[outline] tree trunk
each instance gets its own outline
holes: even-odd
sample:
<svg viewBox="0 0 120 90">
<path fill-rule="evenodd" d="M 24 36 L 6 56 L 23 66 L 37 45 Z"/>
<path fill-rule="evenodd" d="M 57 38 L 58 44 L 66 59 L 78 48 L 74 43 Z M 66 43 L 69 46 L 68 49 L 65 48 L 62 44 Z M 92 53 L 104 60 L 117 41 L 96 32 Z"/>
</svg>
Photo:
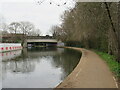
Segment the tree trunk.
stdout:
<svg viewBox="0 0 120 90">
<path fill-rule="evenodd" d="M 110 21 L 111 27 L 113 29 L 110 29 L 111 31 L 110 30 L 112 38 L 111 36 L 110 39 L 111 41 L 112 39 L 112 46 L 113 44 L 112 49 L 113 54 L 117 57 L 117 61 L 119 61 L 120 57 L 119 53 L 120 51 L 120 40 L 119 39 L 120 35 L 119 37 L 120 33 L 119 29 L 117 30 L 115 29 L 112 19 L 110 12 L 110 10 L 108 6 L 107 2 L 104 2 L 106 9 L 107 9 L 108 17 Z M 118 16 L 119 14 L 120 9 L 119 11 L 119 5 L 118 8 Z M 119 4 L 120 6 L 120 3 Z M 119 19 L 119 16 L 118 17 Z M 118 22 L 119 24 L 119 21 Z M 118 26 L 119 26 L 119 25 L 118 24 Z"/>
<path fill-rule="evenodd" d="M 118 57 L 117 59 L 120 63 L 120 1 L 118 4 Z"/>
<path fill-rule="evenodd" d="M 111 39 L 112 35 L 111 34 L 111 30 L 109 30 L 108 35 L 108 54 L 112 55 L 113 54 L 112 49 L 112 43 Z M 111 28 L 110 27 L 110 29 L 111 29 Z"/>
</svg>

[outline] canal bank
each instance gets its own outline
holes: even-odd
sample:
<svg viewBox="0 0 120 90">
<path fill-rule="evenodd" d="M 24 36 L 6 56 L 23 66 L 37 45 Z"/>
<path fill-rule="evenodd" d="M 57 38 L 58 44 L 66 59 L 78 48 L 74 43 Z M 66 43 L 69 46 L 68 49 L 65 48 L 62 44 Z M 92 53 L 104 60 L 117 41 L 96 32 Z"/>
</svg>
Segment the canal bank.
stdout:
<svg viewBox="0 0 120 90">
<path fill-rule="evenodd" d="M 89 50 L 84 49 L 80 48 L 75 48 L 69 47 L 72 49 L 74 49 L 82 52 L 82 56 L 79 63 L 78 64 L 71 74 L 61 83 L 55 88 L 118 88 L 118 86 L 113 74 L 112 73 L 109 69 L 109 68 L 105 62 L 95 53 Z"/>
</svg>

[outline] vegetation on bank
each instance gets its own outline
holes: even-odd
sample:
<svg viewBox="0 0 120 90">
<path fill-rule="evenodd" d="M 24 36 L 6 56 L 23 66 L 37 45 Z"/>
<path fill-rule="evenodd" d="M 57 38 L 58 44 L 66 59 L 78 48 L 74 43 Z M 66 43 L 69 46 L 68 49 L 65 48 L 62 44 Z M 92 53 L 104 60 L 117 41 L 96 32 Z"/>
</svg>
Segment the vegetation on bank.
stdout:
<svg viewBox="0 0 120 90">
<path fill-rule="evenodd" d="M 117 57 L 116 61 L 119 61 L 120 63 L 120 31 L 118 27 L 120 27 L 118 23 L 118 15 L 120 15 L 120 13 L 118 13 L 118 10 L 120 10 L 119 5 L 120 7 L 120 3 L 114 2 L 106 2 L 108 3 L 102 2 L 92 2 L 88 3 L 86 2 L 82 3 L 78 2 L 75 5 L 75 7 L 65 11 L 63 15 L 61 17 L 61 25 L 56 25 L 51 28 L 52 33 L 55 38 L 64 42 L 68 45 L 67 46 L 83 47 L 85 48 L 98 50 L 103 52 L 107 52 L 111 55 L 113 55 Z"/>
<path fill-rule="evenodd" d="M 116 76 L 116 77 L 120 78 L 120 63 L 119 63 L 116 61 L 116 57 L 112 55 L 110 55 L 106 53 L 98 51 L 95 50 L 96 53 L 104 60 L 105 60 L 105 61 L 108 65 L 110 69 Z"/>
</svg>

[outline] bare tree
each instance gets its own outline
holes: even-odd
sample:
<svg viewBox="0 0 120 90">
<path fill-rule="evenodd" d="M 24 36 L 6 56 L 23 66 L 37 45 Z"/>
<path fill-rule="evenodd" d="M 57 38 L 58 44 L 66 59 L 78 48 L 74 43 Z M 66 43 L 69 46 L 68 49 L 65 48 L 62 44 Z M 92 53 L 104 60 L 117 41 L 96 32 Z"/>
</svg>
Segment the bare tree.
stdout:
<svg viewBox="0 0 120 90">
<path fill-rule="evenodd" d="M 120 3 L 110 3 L 104 2 L 106 10 L 107 10 L 107 14 L 111 25 L 111 29 L 109 31 L 109 43 L 108 41 L 109 45 L 108 43 L 109 46 L 108 51 L 110 54 L 114 54 L 117 58 L 117 59 L 120 63 L 120 54 L 119 56 L 120 48 L 120 42 L 119 34 L 120 32 L 119 27 L 119 23 L 118 19 L 119 21 L 119 16 L 117 15 L 120 15 L 119 12 Z M 111 8 L 113 8 L 112 4 L 113 5 L 118 5 L 118 7 L 114 7 L 115 8 L 115 10 L 111 10 Z M 113 13 L 114 12 L 116 13 Z"/>
<path fill-rule="evenodd" d="M 31 31 L 30 31 L 28 35 L 31 36 L 40 36 L 41 34 L 41 33 L 40 29 L 35 29 Z"/>
<path fill-rule="evenodd" d="M 120 27 L 118 25 L 118 13 L 116 12 L 119 12 L 117 7 L 118 3 L 106 3 L 100 2 L 92 3 L 94 2 L 89 3 L 83 2 L 85 3 L 76 3 L 75 7 L 72 9 L 65 11 L 63 15 L 61 21 L 62 19 L 61 31 L 62 29 L 65 33 L 65 41 L 80 41 L 83 47 L 88 48 L 92 48 L 97 49 L 104 52 L 109 52 L 109 53 L 114 55 L 118 57 L 118 61 L 120 57 L 119 53 L 120 51 L 120 43 L 119 34 L 120 30 L 116 27 Z M 56 30 L 58 31 L 57 28 Z M 55 32 L 56 34 L 56 31 Z"/>
<path fill-rule="evenodd" d="M 35 30 L 35 28 L 33 24 L 29 22 L 20 22 L 21 26 L 20 24 L 21 32 L 23 33 L 22 44 L 23 47 L 26 47 L 27 44 L 26 43 L 27 36 L 33 31 Z"/>
<path fill-rule="evenodd" d="M 29 22 L 20 22 L 21 26 L 21 31 L 24 35 L 28 35 L 30 32 L 35 30 L 35 28 L 33 24 Z"/>
<path fill-rule="evenodd" d="M 19 31 L 20 27 L 20 23 L 16 22 L 12 22 L 9 26 L 9 28 L 10 32 L 14 32 L 15 34 Z"/>
<path fill-rule="evenodd" d="M 60 27 L 62 26 L 60 26 L 54 25 L 56 26 L 52 26 L 50 32 L 51 32 L 53 37 L 61 41 L 65 41 L 66 39 L 65 40 L 66 35 L 65 31 Z"/>
<path fill-rule="evenodd" d="M 36 29 L 35 31 L 36 33 L 35 34 L 39 36 L 42 34 L 40 30 L 41 29 Z"/>
</svg>

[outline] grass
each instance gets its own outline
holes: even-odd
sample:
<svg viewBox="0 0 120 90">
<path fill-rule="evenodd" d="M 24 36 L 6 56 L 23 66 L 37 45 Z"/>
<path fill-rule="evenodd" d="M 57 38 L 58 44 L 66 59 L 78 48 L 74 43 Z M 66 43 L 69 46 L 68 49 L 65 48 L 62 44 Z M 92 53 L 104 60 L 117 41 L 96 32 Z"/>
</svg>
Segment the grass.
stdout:
<svg viewBox="0 0 120 90">
<path fill-rule="evenodd" d="M 103 52 L 95 51 L 104 61 L 105 59 L 105 61 L 108 65 L 111 71 L 114 73 L 117 78 L 120 78 L 120 63 L 117 62 L 115 56 L 111 55 L 108 54 Z"/>
</svg>

